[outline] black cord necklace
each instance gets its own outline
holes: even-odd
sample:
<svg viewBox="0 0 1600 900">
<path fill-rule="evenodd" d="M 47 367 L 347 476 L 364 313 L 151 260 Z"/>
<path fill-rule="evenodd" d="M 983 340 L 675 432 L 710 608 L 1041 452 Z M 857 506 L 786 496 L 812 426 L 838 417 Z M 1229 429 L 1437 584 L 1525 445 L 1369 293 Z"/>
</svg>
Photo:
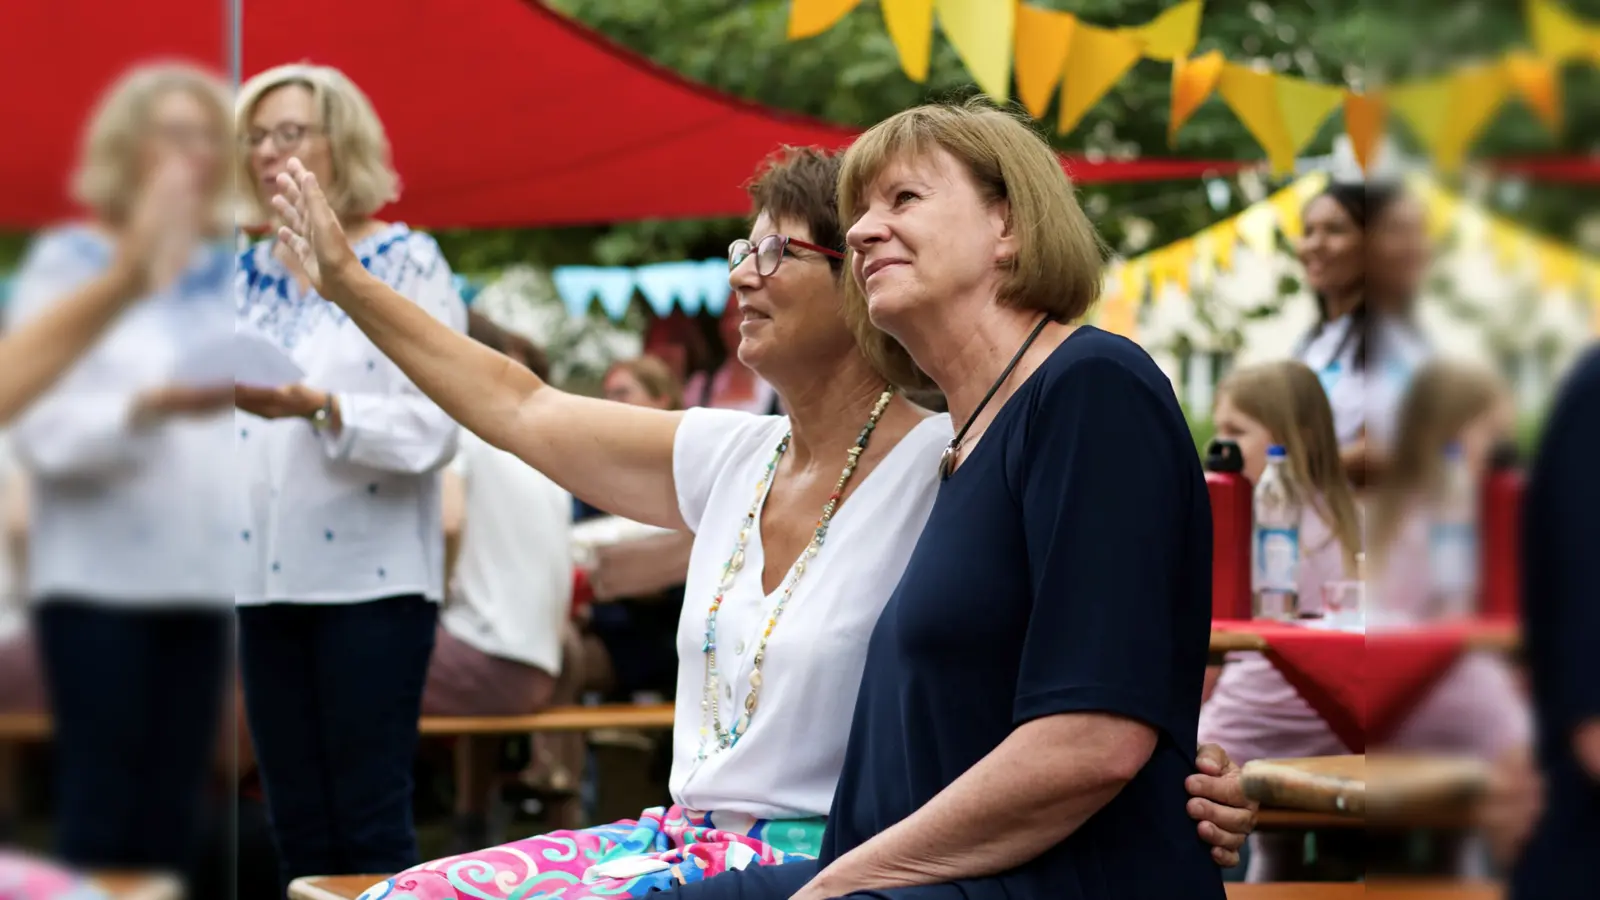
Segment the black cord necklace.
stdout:
<svg viewBox="0 0 1600 900">
<path fill-rule="evenodd" d="M 975 420 L 1018 364 L 1024 354 L 1039 335 L 1050 320 L 1050 316 L 1046 314 L 1038 323 L 1019 348 L 967 420 L 949 443 L 941 456 L 939 469 L 941 480 L 948 479 L 955 468 L 959 455 L 960 446 Z"/>
</svg>

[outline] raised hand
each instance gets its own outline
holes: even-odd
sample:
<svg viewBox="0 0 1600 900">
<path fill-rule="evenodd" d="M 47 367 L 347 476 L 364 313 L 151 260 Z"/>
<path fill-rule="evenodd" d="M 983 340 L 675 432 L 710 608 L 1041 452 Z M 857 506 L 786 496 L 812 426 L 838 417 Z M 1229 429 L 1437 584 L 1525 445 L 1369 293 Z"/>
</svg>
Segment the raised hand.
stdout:
<svg viewBox="0 0 1600 900">
<path fill-rule="evenodd" d="M 129 277 L 133 294 L 140 295 L 166 288 L 176 280 L 190 263 L 197 242 L 201 199 L 191 168 L 180 160 L 169 160 L 161 165 L 142 189 L 132 208 L 118 245 L 117 266 Z"/>
<path fill-rule="evenodd" d="M 336 216 L 315 177 L 298 159 L 289 159 L 287 171 L 277 176 L 280 193 L 271 200 L 282 221 L 277 233 L 279 258 L 309 282 L 324 297 L 337 303 L 346 279 L 361 268 Z"/>
</svg>

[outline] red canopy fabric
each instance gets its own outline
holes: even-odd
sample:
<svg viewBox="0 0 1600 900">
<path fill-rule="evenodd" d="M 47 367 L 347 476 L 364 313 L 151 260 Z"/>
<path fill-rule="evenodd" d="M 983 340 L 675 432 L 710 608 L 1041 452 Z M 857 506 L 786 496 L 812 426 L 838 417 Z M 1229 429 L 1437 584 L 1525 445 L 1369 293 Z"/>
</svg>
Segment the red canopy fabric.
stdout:
<svg viewBox="0 0 1600 900">
<path fill-rule="evenodd" d="M 687 81 L 531 0 L 270 0 L 243 4 L 241 68 L 246 77 L 283 62 L 309 61 L 339 67 L 367 91 L 389 131 L 404 189 L 401 201 L 384 215 L 426 227 L 540 226 L 743 214 L 748 208 L 741 186 L 762 158 L 782 144 L 844 147 L 857 131 L 741 101 Z M 128 66 L 157 56 L 182 56 L 226 71 L 228 22 L 218 0 L 154 0 L 142 4 L 79 0 L 37 0 L 8 4 L 6 28 L 0 30 L 0 70 L 9 89 L 0 93 L 0 118 L 9 133 L 0 146 L 0 227 L 35 227 L 72 212 L 64 193 L 85 118 L 97 95 Z M 1078 181 L 1178 179 L 1231 174 L 1251 162 L 1156 160 L 1094 162 L 1078 159 L 1065 162 Z"/>
</svg>

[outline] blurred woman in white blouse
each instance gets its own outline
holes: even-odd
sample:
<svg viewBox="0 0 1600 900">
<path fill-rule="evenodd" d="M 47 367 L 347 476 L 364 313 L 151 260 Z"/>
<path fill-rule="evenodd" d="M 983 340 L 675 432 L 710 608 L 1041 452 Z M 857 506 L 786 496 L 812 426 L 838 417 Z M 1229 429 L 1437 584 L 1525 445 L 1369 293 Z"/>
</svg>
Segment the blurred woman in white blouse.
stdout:
<svg viewBox="0 0 1600 900">
<path fill-rule="evenodd" d="M 99 290 L 140 298 L 16 424 L 12 437 L 31 500 L 26 592 L 32 600 L 34 639 L 47 682 L 55 730 L 57 851 L 66 862 L 85 867 L 183 870 L 197 838 L 195 814 L 212 755 L 231 638 L 232 559 L 228 554 L 232 385 L 226 367 L 199 365 L 194 355 L 231 337 L 228 161 L 230 106 L 222 81 L 193 67 L 166 65 L 133 70 L 107 92 L 90 124 L 74 192 L 91 217 L 40 233 L 15 279 L 11 324 L 37 322 Z"/>
<path fill-rule="evenodd" d="M 282 265 L 271 237 L 241 254 L 237 272 L 237 327 L 273 344 L 305 374 L 300 384 L 237 387 L 237 468 L 245 493 L 242 518 L 234 538 L 243 555 L 237 596 L 243 692 L 284 883 L 302 875 L 397 871 L 417 861 L 411 804 L 419 714 L 444 584 L 441 471 L 456 453 L 458 427 L 377 350 L 349 318 Z M 329 184 L 333 204 L 365 268 L 455 332 L 465 330 L 467 312 L 438 246 L 430 237 L 373 217 L 399 194 L 384 130 L 367 97 L 339 71 L 321 66 L 293 65 L 267 70 L 242 86 L 235 113 L 242 153 L 239 177 L 256 189 L 249 218 L 266 225 L 276 177 L 294 155 Z"/>
</svg>

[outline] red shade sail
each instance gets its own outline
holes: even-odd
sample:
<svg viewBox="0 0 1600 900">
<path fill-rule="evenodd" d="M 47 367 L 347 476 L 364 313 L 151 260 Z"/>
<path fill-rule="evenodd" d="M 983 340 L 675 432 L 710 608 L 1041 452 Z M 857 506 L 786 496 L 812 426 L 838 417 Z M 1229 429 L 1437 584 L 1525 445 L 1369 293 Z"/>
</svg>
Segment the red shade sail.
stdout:
<svg viewBox="0 0 1600 900">
<path fill-rule="evenodd" d="M 540 226 L 743 214 L 748 208 L 741 186 L 764 157 L 782 144 L 845 147 L 857 130 L 761 107 L 686 81 L 532 0 L 252 0 L 243 4 L 241 71 L 247 77 L 279 63 L 307 61 L 339 67 L 369 94 L 389 132 L 404 187 L 402 200 L 384 215 L 426 227 Z M 145 3 L 108 3 L 103 0 L 13 0 L 0 33 L 0 116 L 8 135 L 0 144 L 0 227 L 33 228 L 72 212 L 65 191 L 86 116 L 98 94 L 128 66 L 158 56 L 180 56 L 227 70 L 228 25 L 222 0 L 151 0 Z M 1066 166 L 1080 182 L 1195 178 L 1233 173 L 1251 162 L 1156 160 L 1096 162 L 1074 158 Z"/>
</svg>

